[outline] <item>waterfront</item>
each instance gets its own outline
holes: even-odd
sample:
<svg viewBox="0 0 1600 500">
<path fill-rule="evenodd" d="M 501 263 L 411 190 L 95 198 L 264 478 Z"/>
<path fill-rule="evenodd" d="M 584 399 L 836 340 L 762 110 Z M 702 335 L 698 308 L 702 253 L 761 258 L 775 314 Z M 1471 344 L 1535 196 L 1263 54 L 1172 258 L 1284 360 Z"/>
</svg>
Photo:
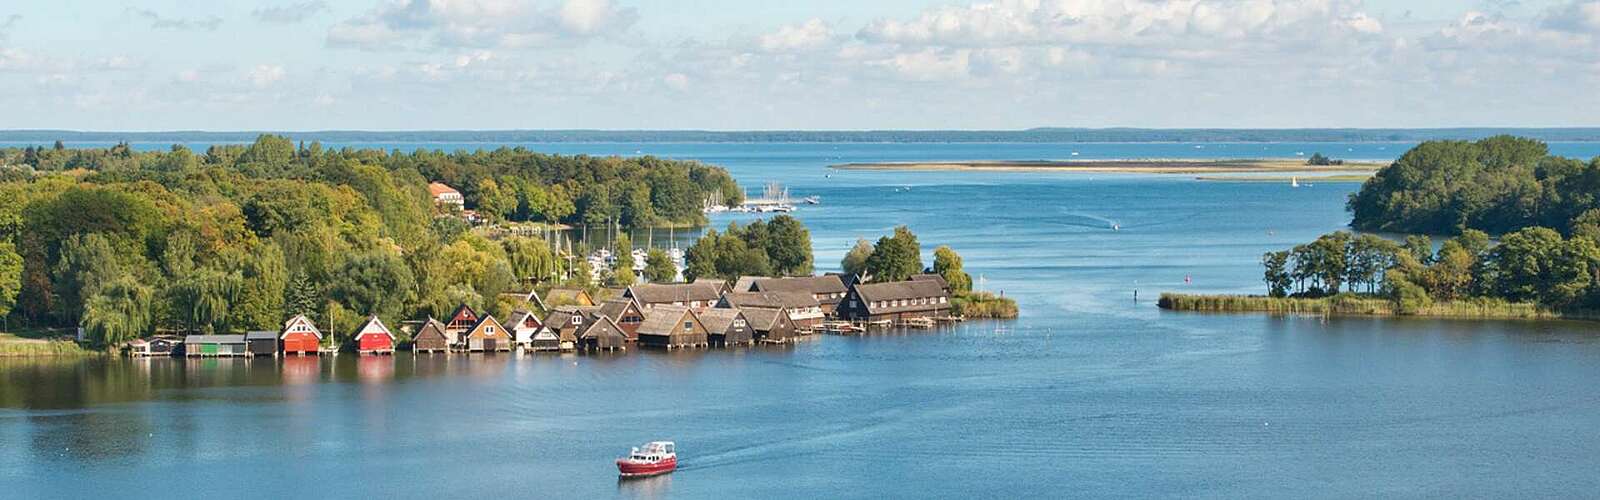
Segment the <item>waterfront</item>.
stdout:
<svg viewBox="0 0 1600 500">
<path fill-rule="evenodd" d="M 648 497 L 1120 496 L 1191 495 L 1226 497 L 1475 496 L 1578 496 L 1600 485 L 1591 475 L 1600 438 L 1589 422 L 1600 407 L 1600 338 L 1590 322 L 1471 322 L 1163 313 L 1153 306 L 1159 291 L 1259 292 L 1259 255 L 1344 226 L 1343 200 L 1356 183 L 1328 183 L 1294 189 L 1277 182 L 1201 182 L 1182 175 L 830 171 L 824 165 L 845 161 L 1056 157 L 1084 145 L 565 145 L 555 152 L 654 153 L 724 165 L 749 189 L 771 180 L 824 203 L 795 212 L 811 229 L 820 270 L 833 268 L 855 237 L 874 239 L 898 224 L 910 224 L 927 251 L 942 243 L 956 248 L 984 287 L 1018 299 L 1024 316 L 1014 323 L 973 322 L 938 332 L 856 338 L 821 337 L 788 347 L 596 356 L 479 356 L 253 360 L 0 360 L 0 484 L 23 498 L 81 497 L 115 490 L 129 496 L 449 496 Z M 653 480 L 617 483 L 609 459 L 642 441 L 675 438 L 685 458 L 681 472 Z M 1596 155 L 1595 145 L 1556 145 L 1557 154 Z M 1406 145 L 1347 145 L 1376 157 Z M 723 214 L 714 223 L 754 218 L 753 214 Z M 1277 149 L 1313 151 L 1306 145 L 1272 145 Z"/>
</svg>

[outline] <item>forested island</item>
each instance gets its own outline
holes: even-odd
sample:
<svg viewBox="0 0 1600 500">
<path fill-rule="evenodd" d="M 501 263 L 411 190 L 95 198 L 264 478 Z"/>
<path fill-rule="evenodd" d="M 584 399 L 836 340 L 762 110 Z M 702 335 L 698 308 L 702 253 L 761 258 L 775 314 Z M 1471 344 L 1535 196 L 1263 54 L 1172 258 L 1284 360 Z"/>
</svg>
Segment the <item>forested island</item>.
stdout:
<svg viewBox="0 0 1600 500">
<path fill-rule="evenodd" d="M 1409 315 L 1498 318 L 1595 318 L 1600 310 L 1600 198 L 1600 157 L 1587 162 L 1549 155 L 1547 145 L 1534 139 L 1500 136 L 1474 142 L 1442 141 L 1421 143 L 1370 179 L 1348 200 L 1354 229 L 1412 234 L 1398 242 L 1372 234 L 1336 232 L 1286 250 L 1263 255 L 1266 296 L 1233 296 L 1163 295 L 1160 305 L 1166 309 L 1209 311 L 1260 311 L 1293 313 Z M 1430 234 L 1453 235 L 1435 250 Z"/>
</svg>

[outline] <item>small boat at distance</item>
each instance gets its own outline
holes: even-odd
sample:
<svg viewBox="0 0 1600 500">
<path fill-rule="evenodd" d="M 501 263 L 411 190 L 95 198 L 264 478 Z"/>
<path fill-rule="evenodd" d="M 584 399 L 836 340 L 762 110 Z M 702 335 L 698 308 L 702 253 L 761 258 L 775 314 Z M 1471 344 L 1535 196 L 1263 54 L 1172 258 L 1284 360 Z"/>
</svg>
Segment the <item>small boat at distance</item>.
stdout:
<svg viewBox="0 0 1600 500">
<path fill-rule="evenodd" d="M 634 447 L 628 456 L 615 460 L 621 477 L 641 477 L 652 476 L 669 473 L 675 470 L 677 463 L 674 443 L 669 441 L 658 441 L 648 443 L 642 447 Z"/>
</svg>

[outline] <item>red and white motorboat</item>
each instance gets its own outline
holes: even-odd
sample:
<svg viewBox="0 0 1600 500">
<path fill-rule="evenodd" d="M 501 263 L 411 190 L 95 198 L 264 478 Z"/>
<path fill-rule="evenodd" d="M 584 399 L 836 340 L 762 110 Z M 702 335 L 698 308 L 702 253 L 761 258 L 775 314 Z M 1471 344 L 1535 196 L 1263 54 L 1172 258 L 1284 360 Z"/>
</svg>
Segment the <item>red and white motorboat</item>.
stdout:
<svg viewBox="0 0 1600 500">
<path fill-rule="evenodd" d="M 617 459 L 616 463 L 621 477 L 641 477 L 658 475 L 672 472 L 676 468 L 677 460 L 674 443 L 667 441 L 648 442 L 643 448 L 634 447 L 629 456 Z"/>
</svg>

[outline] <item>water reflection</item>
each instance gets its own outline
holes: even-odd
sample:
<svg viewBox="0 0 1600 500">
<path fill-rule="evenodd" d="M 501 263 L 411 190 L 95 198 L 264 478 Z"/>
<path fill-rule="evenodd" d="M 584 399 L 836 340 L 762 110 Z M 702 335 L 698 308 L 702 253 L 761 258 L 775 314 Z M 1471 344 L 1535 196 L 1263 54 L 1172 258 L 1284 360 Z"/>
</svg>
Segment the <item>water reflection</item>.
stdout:
<svg viewBox="0 0 1600 500">
<path fill-rule="evenodd" d="M 664 498 L 671 492 L 672 474 L 666 474 L 657 476 L 641 477 L 619 477 L 617 481 L 617 490 L 620 495 L 632 498 Z"/>
</svg>

